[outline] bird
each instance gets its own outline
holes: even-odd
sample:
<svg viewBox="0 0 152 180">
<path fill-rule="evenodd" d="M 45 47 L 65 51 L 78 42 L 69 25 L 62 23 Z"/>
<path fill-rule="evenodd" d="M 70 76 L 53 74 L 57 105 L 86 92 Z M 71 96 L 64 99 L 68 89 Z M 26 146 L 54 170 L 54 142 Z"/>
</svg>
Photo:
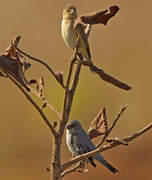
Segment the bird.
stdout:
<svg viewBox="0 0 152 180">
<path fill-rule="evenodd" d="M 84 58 L 82 59 L 91 62 L 91 55 L 88 40 L 83 28 L 80 29 L 78 25 L 74 30 L 74 25 L 77 18 L 77 14 L 76 7 L 72 5 L 67 5 L 65 9 L 63 11 L 63 18 L 61 26 L 61 30 L 63 39 L 68 47 L 75 49 L 76 45 L 76 42 L 79 35 L 78 48 L 78 53 L 79 57 Z"/>
<path fill-rule="evenodd" d="M 85 131 L 81 125 L 79 121 L 75 120 L 71 120 L 67 123 L 66 128 L 66 143 L 68 147 L 70 152 L 75 156 L 76 156 L 92 151 L 96 149 L 95 145 L 94 145 L 89 136 Z M 106 167 L 112 172 L 115 173 L 119 171 L 115 168 L 104 159 L 102 155 L 98 154 L 97 154 L 90 157 L 87 159 L 90 164 L 94 167 L 96 167 L 96 163 L 95 165 L 94 160 L 96 160 L 98 161 Z"/>
</svg>

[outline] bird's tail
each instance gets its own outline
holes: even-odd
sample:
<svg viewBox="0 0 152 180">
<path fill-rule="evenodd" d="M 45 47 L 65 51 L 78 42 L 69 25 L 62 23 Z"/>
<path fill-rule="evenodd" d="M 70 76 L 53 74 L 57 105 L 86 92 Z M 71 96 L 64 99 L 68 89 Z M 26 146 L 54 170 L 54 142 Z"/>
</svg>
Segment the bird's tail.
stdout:
<svg viewBox="0 0 152 180">
<path fill-rule="evenodd" d="M 114 173 L 119 172 L 119 171 L 106 161 L 102 156 L 98 154 L 98 155 L 94 157 L 94 158 L 104 165 L 106 167 L 112 172 Z"/>
</svg>

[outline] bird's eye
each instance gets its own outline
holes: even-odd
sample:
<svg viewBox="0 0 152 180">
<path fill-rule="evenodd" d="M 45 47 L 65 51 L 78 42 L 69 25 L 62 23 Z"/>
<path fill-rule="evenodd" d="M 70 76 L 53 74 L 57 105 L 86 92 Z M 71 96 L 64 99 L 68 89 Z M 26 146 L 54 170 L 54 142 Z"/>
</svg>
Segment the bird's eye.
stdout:
<svg viewBox="0 0 152 180">
<path fill-rule="evenodd" d="M 73 8 L 71 9 L 69 9 L 69 13 L 72 14 L 73 14 L 75 13 L 75 9 Z"/>
</svg>

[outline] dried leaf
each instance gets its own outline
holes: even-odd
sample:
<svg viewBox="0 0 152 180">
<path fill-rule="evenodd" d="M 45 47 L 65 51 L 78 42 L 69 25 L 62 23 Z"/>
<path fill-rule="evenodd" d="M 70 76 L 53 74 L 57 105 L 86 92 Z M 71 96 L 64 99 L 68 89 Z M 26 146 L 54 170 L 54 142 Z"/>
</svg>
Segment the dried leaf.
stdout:
<svg viewBox="0 0 152 180">
<path fill-rule="evenodd" d="M 55 120 L 53 123 L 53 124 L 54 129 L 57 125 L 57 122 Z"/>
<path fill-rule="evenodd" d="M 45 103 L 42 105 L 42 109 L 44 109 L 46 107 L 47 103 Z"/>
<path fill-rule="evenodd" d="M 89 65 L 90 64 L 88 64 L 90 67 L 92 71 L 98 74 L 101 79 L 109 83 L 114 85 L 115 86 L 120 88 L 121 89 L 127 90 L 131 90 L 132 87 L 125 83 L 120 81 L 120 80 L 117 79 L 106 73 L 101 69 L 97 67 L 92 64 Z"/>
<path fill-rule="evenodd" d="M 92 139 L 101 135 L 105 134 L 107 132 L 108 128 L 106 117 L 106 109 L 104 108 L 103 107 L 96 117 L 90 124 L 88 132 L 89 137 Z"/>
<path fill-rule="evenodd" d="M 44 78 L 42 76 L 39 81 L 39 84 L 41 89 L 45 86 L 44 82 Z"/>
<path fill-rule="evenodd" d="M 17 57 L 19 59 L 18 53 L 14 47 L 14 46 L 18 46 L 19 42 L 21 38 L 22 37 L 18 36 L 13 40 L 12 40 L 8 48 L 4 51 L 3 55 L 5 55 L 12 58 L 16 59 Z"/>
<path fill-rule="evenodd" d="M 28 82 L 31 84 L 37 84 L 37 81 L 34 79 L 32 79 Z"/>
<path fill-rule="evenodd" d="M 80 18 L 79 16 L 75 22 L 74 27 L 75 30 L 81 23 L 84 27 L 85 24 L 89 24 L 91 25 L 96 24 L 100 24 L 98 23 L 106 25 L 110 18 L 111 18 L 116 15 L 116 14 L 119 10 L 119 7 L 117 6 L 113 6 L 109 8 L 109 11 L 107 10 L 95 12 L 80 16 Z"/>
<path fill-rule="evenodd" d="M 31 64 L 24 58 L 19 58 L 22 59 L 21 61 L 24 68 L 24 74 L 25 72 L 25 71 L 31 67 Z"/>
<path fill-rule="evenodd" d="M 61 84 L 64 84 L 63 73 L 64 72 L 56 72 L 56 75 L 58 79 Z"/>
<path fill-rule="evenodd" d="M 124 112 L 128 105 L 124 105 L 124 103 L 121 107 L 120 112 L 118 113 L 122 114 Z"/>
<path fill-rule="evenodd" d="M 10 57 L 5 55 L 1 55 L 3 56 L 0 56 L 0 69 L 5 72 L 14 77 L 27 91 L 30 91 L 30 87 L 29 89 L 28 87 L 24 81 L 24 75 L 22 69 L 22 65 L 19 60 L 20 59 L 13 59 Z"/>
<path fill-rule="evenodd" d="M 9 46 L 5 51 L 1 57 L 0 55 L 0 69 L 5 72 L 14 77 L 23 87 L 27 89 L 27 91 L 31 91 L 30 90 L 26 84 L 24 80 L 24 75 L 22 67 L 23 64 L 22 64 L 20 56 L 16 49 L 15 50 L 14 46 L 18 46 L 18 44 L 20 40 L 21 37 L 19 36 L 17 37 L 13 40 Z"/>
<path fill-rule="evenodd" d="M 50 172 L 50 167 L 46 167 L 46 171 L 49 172 Z"/>
</svg>

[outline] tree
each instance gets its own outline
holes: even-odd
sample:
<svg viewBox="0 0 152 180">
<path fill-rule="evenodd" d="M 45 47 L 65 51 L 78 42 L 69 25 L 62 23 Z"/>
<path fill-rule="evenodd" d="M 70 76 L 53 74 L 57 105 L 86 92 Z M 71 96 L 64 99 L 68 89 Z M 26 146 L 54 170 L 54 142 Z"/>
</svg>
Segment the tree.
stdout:
<svg viewBox="0 0 152 180">
<path fill-rule="evenodd" d="M 90 125 L 88 132 L 90 136 L 90 138 L 94 138 L 98 136 L 102 136 L 101 140 L 97 145 L 97 149 L 88 153 L 73 158 L 67 162 L 61 164 L 61 148 L 65 127 L 69 119 L 74 96 L 79 81 L 79 77 L 82 67 L 91 67 L 97 75 L 98 74 L 101 79 L 119 88 L 126 90 L 130 90 L 132 88 L 128 85 L 120 81 L 106 73 L 101 69 L 93 64 L 94 63 L 89 63 L 78 58 L 77 54 L 79 37 L 78 37 L 75 50 L 72 59 L 71 58 L 67 79 L 65 84 L 63 74 L 62 72 L 54 72 L 52 68 L 42 60 L 33 57 L 24 52 L 18 48 L 20 39 L 22 37 L 18 36 L 11 42 L 9 46 L 5 51 L 0 57 L 0 75 L 12 81 L 21 91 L 36 109 L 39 113 L 46 124 L 49 128 L 52 134 L 53 138 L 52 159 L 50 165 L 50 179 L 55 180 L 61 179 L 66 175 L 72 172 L 84 172 L 87 170 L 82 168 L 81 169 L 83 160 L 88 157 L 92 155 L 120 145 L 128 145 L 128 143 L 137 137 L 141 135 L 147 131 L 152 127 L 152 123 L 147 126 L 134 134 L 122 139 L 116 138 L 107 139 L 109 135 L 114 128 L 118 120 L 125 110 L 127 106 L 123 104 L 118 114 L 109 129 L 108 127 L 108 123 L 106 119 L 106 108 L 101 109 L 101 110 L 95 118 Z M 44 78 L 40 78 L 40 80 L 38 83 L 35 79 L 27 80 L 25 74 L 25 73 L 31 65 L 25 58 L 25 56 L 32 60 L 36 61 L 41 64 L 45 66 L 63 89 L 65 93 L 64 98 L 63 112 L 61 113 L 57 111 L 49 101 L 45 98 L 43 94 L 44 82 Z M 119 9 L 117 6 L 111 6 L 109 13 L 107 10 L 93 13 L 87 15 L 81 16 L 77 19 L 75 26 L 80 26 L 80 34 L 81 32 L 81 28 L 85 28 L 85 32 L 88 37 L 91 29 L 91 25 L 100 23 L 106 25 L 109 19 L 117 13 Z M 57 114 L 60 120 L 60 123 L 50 121 L 42 110 L 47 106 Z M 41 107 L 34 101 L 29 92 L 32 92 L 44 102 L 43 106 Z M 33 88 L 32 84 L 36 84 L 36 88 Z M 74 72 L 74 66 L 76 66 L 76 70 Z M 106 140 L 107 144 L 103 145 Z M 72 74 L 74 75 L 72 79 Z"/>
</svg>

